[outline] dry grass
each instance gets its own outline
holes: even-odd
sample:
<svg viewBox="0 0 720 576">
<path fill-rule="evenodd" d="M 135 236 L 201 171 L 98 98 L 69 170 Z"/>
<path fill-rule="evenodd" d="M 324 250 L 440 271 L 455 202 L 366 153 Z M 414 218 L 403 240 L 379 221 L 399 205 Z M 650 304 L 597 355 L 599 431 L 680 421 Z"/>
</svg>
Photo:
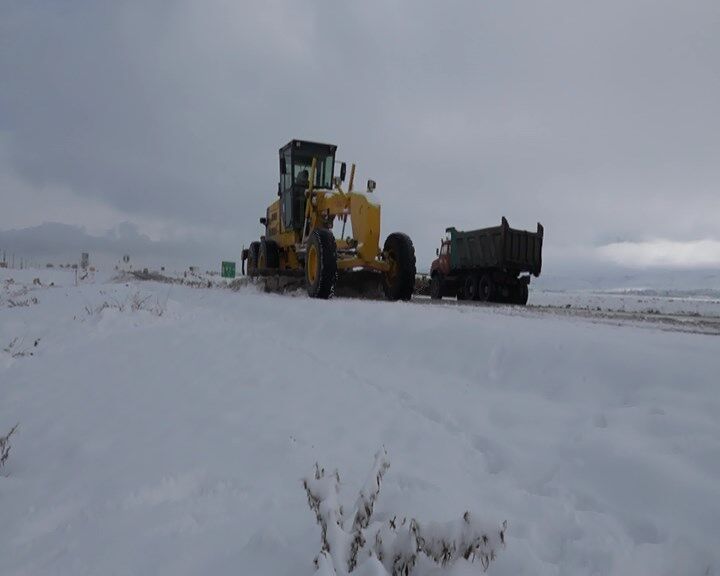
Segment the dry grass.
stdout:
<svg viewBox="0 0 720 576">
<path fill-rule="evenodd" d="M 10 357 L 16 358 L 34 355 L 34 349 L 37 348 L 40 342 L 40 338 L 35 339 L 32 345 L 24 346 L 24 337 L 16 337 L 2 350 L 12 356 Z"/>
<path fill-rule="evenodd" d="M 477 562 L 484 571 L 495 560 L 499 549 L 505 546 L 506 522 L 498 528 L 480 521 L 467 511 L 457 520 L 445 523 L 421 522 L 413 518 L 393 518 L 388 521 L 375 521 L 373 517 L 383 478 L 390 465 L 385 449 L 376 454 L 372 471 L 349 514 L 340 501 L 340 474 L 336 471 L 328 475 L 317 463 L 313 475 L 303 480 L 309 506 L 314 513 L 321 530 L 322 549 L 315 561 L 318 571 L 325 575 L 343 575 L 351 573 L 368 558 L 375 557 L 392 576 L 408 576 L 412 574 L 419 555 L 422 554 L 440 567 L 450 567 L 461 558 L 469 562 Z"/>
<path fill-rule="evenodd" d="M 10 429 L 10 431 L 4 436 L 0 436 L 0 468 L 2 468 L 9 457 L 11 449 L 10 441 L 11 437 L 16 431 L 18 427 L 18 423 Z"/>
<path fill-rule="evenodd" d="M 109 299 L 96 306 L 85 306 L 85 312 L 90 316 L 96 315 L 101 313 L 107 309 L 114 309 L 120 312 L 131 311 L 129 312 L 147 311 L 154 315 L 159 317 L 163 316 L 166 311 L 167 305 L 167 299 L 163 303 L 158 296 L 144 295 L 139 292 L 136 292 L 122 300 L 114 298 Z"/>
</svg>

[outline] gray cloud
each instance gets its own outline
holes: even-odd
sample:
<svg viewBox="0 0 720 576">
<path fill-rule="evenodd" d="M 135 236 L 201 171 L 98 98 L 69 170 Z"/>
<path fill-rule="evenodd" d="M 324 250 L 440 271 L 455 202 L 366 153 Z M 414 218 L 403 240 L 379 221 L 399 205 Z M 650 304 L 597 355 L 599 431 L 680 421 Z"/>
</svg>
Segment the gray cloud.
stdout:
<svg viewBox="0 0 720 576">
<path fill-rule="evenodd" d="M 529 2 L 314 2 L 106 2 L 6 1 L 0 9 L 0 179 L 3 202 L 28 208 L 0 219 L 0 229 L 53 221 L 60 189 L 66 205 L 77 206 L 76 219 L 63 215 L 65 223 L 105 229 L 115 222 L 132 221 L 155 242 L 199 244 L 207 258 L 238 249 L 261 232 L 257 220 L 273 197 L 277 179 L 277 149 L 291 137 L 337 142 L 342 159 L 358 161 L 360 176 L 378 179 L 385 233 L 402 229 L 414 238 L 421 263 L 427 266 L 446 225 L 462 228 L 496 224 L 503 214 L 516 226 L 531 227 L 540 219 L 547 228 L 547 265 L 570 266 L 601 245 L 620 242 L 720 240 L 720 162 L 720 5 L 713 1 L 555 2 L 543 5 Z"/>
</svg>

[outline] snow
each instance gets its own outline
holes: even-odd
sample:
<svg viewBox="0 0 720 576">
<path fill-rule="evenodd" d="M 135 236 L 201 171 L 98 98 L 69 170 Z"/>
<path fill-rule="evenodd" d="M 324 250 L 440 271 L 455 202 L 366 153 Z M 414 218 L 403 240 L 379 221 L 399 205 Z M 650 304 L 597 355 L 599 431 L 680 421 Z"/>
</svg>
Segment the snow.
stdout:
<svg viewBox="0 0 720 576">
<path fill-rule="evenodd" d="M 691 315 L 716 318 L 720 316 L 720 292 L 710 291 L 702 291 L 698 294 L 686 291 L 639 290 L 605 291 L 557 291 L 533 290 L 530 303 L 535 306 L 570 306 L 574 308 L 609 311 L 619 311 L 637 313 Z"/>
<path fill-rule="evenodd" d="M 264 294 L 251 287 L 238 292 L 145 282 L 112 283 L 99 273 L 95 283 L 75 283 L 74 272 L 0 270 L 0 435 L 19 422 L 9 459 L 0 472 L 0 575 L 89 574 L 315 574 L 321 534 L 301 483 L 316 463 L 341 472 L 342 493 L 358 495 L 378 448 L 386 447 L 391 462 L 374 508 L 377 517 L 408 516 L 427 526 L 455 521 L 467 510 L 490 526 L 507 522 L 506 547 L 489 568 L 488 574 L 719 574 L 720 558 L 716 543 L 720 527 L 720 340 L 715 336 L 593 323 L 581 317 L 540 315 L 514 307 L 438 306 L 336 299 L 329 302 Z M 33 355 L 15 356 L 1 350 L 18 337 Z M 444 573 L 477 574 L 480 566 L 460 561 Z M 24 289 L 28 306 L 7 306 L 7 293 Z M 356 571 L 360 574 L 382 574 L 382 564 L 368 560 Z M 430 565 L 419 563 L 414 574 L 437 574 Z"/>
</svg>

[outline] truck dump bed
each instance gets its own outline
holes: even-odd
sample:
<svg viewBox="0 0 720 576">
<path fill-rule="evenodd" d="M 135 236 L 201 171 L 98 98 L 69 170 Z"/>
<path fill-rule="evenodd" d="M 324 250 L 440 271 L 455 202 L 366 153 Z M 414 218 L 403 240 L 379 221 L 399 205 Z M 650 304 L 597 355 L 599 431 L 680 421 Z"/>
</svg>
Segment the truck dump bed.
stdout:
<svg viewBox="0 0 720 576">
<path fill-rule="evenodd" d="M 450 234 L 451 248 L 450 260 L 453 270 L 470 270 L 484 268 L 502 269 L 512 273 L 528 272 L 538 277 L 542 266 L 542 247 L 544 231 L 542 225 L 538 223 L 536 232 L 512 229 L 503 216 L 501 225 L 472 231 L 460 231 L 450 227 L 446 231 Z"/>
</svg>

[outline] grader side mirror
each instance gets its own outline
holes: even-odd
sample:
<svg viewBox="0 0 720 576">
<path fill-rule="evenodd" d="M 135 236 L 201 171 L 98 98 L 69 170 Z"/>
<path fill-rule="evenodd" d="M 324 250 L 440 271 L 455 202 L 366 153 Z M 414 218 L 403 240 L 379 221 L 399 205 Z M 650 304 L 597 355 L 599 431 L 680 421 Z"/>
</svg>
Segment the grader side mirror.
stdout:
<svg viewBox="0 0 720 576">
<path fill-rule="evenodd" d="M 370 179 L 369 179 L 367 183 L 367 188 L 368 192 L 373 192 L 376 187 L 376 183 L 374 180 Z"/>
<path fill-rule="evenodd" d="M 262 225 L 265 226 L 266 226 L 267 222 L 267 219 L 265 217 L 261 217 L 259 220 Z"/>
<path fill-rule="evenodd" d="M 287 173 L 287 169 L 286 162 L 284 157 L 281 157 L 280 160 L 280 171 L 283 175 Z"/>
<path fill-rule="evenodd" d="M 439 256 L 439 248 L 436 248 L 436 256 Z"/>
<path fill-rule="evenodd" d="M 280 196 L 281 196 L 281 184 L 282 183 L 278 182 L 278 186 L 277 195 Z"/>
<path fill-rule="evenodd" d="M 345 181 L 346 173 L 346 163 L 342 162 L 340 166 L 340 181 L 343 182 Z"/>
</svg>

